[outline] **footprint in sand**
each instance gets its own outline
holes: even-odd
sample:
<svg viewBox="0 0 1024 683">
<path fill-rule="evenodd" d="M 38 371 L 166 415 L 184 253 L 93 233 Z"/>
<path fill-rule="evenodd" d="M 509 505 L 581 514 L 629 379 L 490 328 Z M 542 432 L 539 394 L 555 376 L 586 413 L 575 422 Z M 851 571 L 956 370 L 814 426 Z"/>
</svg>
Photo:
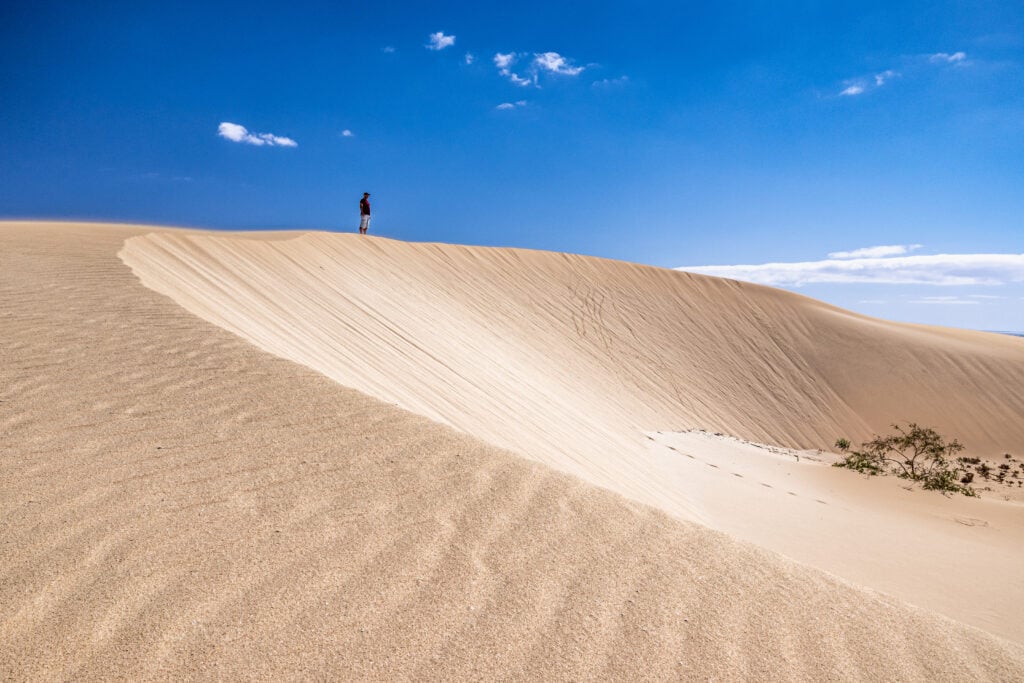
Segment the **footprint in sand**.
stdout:
<svg viewBox="0 0 1024 683">
<path fill-rule="evenodd" d="M 958 523 L 963 525 L 972 527 L 976 526 L 981 527 L 985 527 L 989 526 L 988 522 L 984 520 L 975 518 L 957 517 L 952 518 Z"/>
</svg>

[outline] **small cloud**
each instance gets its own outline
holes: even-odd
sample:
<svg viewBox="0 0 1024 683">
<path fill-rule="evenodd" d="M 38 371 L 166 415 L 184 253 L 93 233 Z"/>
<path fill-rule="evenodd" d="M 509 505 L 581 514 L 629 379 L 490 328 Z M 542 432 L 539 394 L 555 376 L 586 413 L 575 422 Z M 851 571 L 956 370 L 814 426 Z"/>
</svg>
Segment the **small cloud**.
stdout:
<svg viewBox="0 0 1024 683">
<path fill-rule="evenodd" d="M 546 71 L 557 74 L 575 76 L 584 71 L 585 67 L 579 66 L 572 66 L 570 61 L 556 52 L 546 52 L 544 53 L 535 53 L 533 63 L 539 70 Z"/>
<path fill-rule="evenodd" d="M 529 78 L 524 78 L 511 71 L 511 66 L 518 60 L 518 56 L 514 53 L 496 53 L 493 60 L 500 74 L 506 77 L 513 83 L 520 86 L 528 86 L 535 82 L 535 76 L 533 80 Z"/>
<path fill-rule="evenodd" d="M 500 103 L 502 104 L 497 105 L 496 109 L 501 110 L 509 110 L 524 107 L 528 104 L 526 100 L 519 100 L 513 103 L 511 102 Z"/>
<path fill-rule="evenodd" d="M 943 305 L 977 305 L 978 301 L 962 299 L 956 296 L 928 296 L 909 301 L 909 303 L 914 304 Z"/>
<path fill-rule="evenodd" d="M 472 65 L 475 60 L 475 56 L 472 54 L 467 52 L 465 55 L 464 60 L 466 65 Z"/>
<path fill-rule="evenodd" d="M 880 305 L 887 304 L 887 301 L 883 300 L 871 299 L 867 299 L 865 300 L 861 300 L 857 303 L 863 304 Z"/>
<path fill-rule="evenodd" d="M 494 57 L 494 63 L 499 70 L 504 75 L 516 59 L 516 55 L 513 53 L 496 53 Z"/>
<path fill-rule="evenodd" d="M 592 82 L 592 87 L 598 89 L 613 88 L 625 86 L 629 83 L 629 76 L 622 76 L 614 79 L 604 79 Z"/>
<path fill-rule="evenodd" d="M 428 44 L 426 45 L 427 49 L 438 51 L 442 50 L 455 44 L 456 37 L 454 35 L 450 36 L 445 35 L 441 30 L 430 35 Z"/>
<path fill-rule="evenodd" d="M 829 258 L 838 259 L 865 258 L 876 258 L 900 255 L 919 249 L 924 245 L 913 244 L 911 245 L 891 245 L 875 246 L 848 251 L 832 252 L 828 254 Z"/>
<path fill-rule="evenodd" d="M 857 96 L 884 86 L 894 79 L 903 77 L 905 72 L 909 77 L 920 76 L 923 68 L 927 67 L 927 63 L 936 64 L 944 64 L 965 65 L 969 63 L 965 52 L 960 51 L 951 54 L 942 52 L 928 55 L 919 54 L 903 57 L 901 62 L 903 70 L 888 69 L 876 73 L 870 76 L 866 75 L 860 76 L 843 81 L 844 88 L 839 92 L 839 96 Z"/>
<path fill-rule="evenodd" d="M 966 62 L 966 53 L 962 51 L 959 51 L 951 54 L 942 52 L 933 54 L 929 56 L 929 60 L 933 63 L 940 63 L 953 64 Z"/>
<path fill-rule="evenodd" d="M 382 52 L 389 54 L 395 53 L 396 52 L 396 48 L 392 46 L 386 46 L 382 48 Z"/>
<path fill-rule="evenodd" d="M 876 87 L 880 87 L 883 85 L 889 80 L 899 75 L 896 71 L 890 69 L 874 75 Z"/>
<path fill-rule="evenodd" d="M 348 129 L 346 129 L 341 132 L 341 136 L 346 138 L 353 137 L 355 136 L 353 132 Z"/>
<path fill-rule="evenodd" d="M 1004 299 L 1007 297 L 995 295 L 988 295 L 974 294 L 968 296 L 971 298 L 989 300 L 999 300 Z"/>
<path fill-rule="evenodd" d="M 533 58 L 525 67 L 526 77 L 512 71 L 512 65 L 518 62 L 521 55 L 514 53 L 495 53 L 494 62 L 500 74 L 518 86 L 538 85 L 539 74 L 546 73 L 570 76 L 576 76 L 583 72 L 586 67 L 573 65 L 571 60 L 555 52 L 547 52 L 543 53 L 534 53 Z"/>
<path fill-rule="evenodd" d="M 863 94 L 869 90 L 880 88 L 893 78 L 899 75 L 897 72 L 891 69 L 886 70 L 875 74 L 871 77 L 862 77 L 845 81 L 846 87 L 838 93 L 841 96 L 857 96 Z"/>
<path fill-rule="evenodd" d="M 245 127 L 238 124 L 227 122 L 221 122 L 218 128 L 218 135 L 231 141 L 258 146 L 274 146 L 297 147 L 297 142 L 290 138 L 267 133 L 250 133 Z"/>
</svg>

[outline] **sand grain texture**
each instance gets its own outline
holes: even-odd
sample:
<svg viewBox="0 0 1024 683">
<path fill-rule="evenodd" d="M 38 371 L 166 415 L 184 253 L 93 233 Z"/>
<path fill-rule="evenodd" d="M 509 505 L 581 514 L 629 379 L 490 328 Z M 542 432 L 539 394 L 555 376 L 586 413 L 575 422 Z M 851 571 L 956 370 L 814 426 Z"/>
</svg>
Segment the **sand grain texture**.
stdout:
<svg viewBox="0 0 1024 683">
<path fill-rule="evenodd" d="M 530 679 L 1019 680 L 1024 678 L 1024 653 L 1018 645 L 842 581 L 502 450 L 344 386 L 312 370 L 262 351 L 142 286 L 116 255 L 128 237 L 167 232 L 143 226 L 0 223 L 0 544 L 0 677 L 16 680 L 341 679 Z"/>
</svg>

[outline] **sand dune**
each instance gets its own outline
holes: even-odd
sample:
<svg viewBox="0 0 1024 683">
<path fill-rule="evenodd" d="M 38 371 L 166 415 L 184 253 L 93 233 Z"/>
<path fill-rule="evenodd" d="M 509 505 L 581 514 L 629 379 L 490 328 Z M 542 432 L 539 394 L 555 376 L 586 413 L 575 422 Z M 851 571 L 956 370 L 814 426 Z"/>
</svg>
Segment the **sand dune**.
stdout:
<svg viewBox="0 0 1024 683">
<path fill-rule="evenodd" d="M 620 262 L 556 253 L 412 243 L 318 233 L 272 242 L 234 237 L 153 234 L 128 240 L 122 256 L 143 282 L 205 317 L 281 356 L 297 360 L 351 386 L 517 450 L 544 452 L 544 444 L 562 440 L 558 424 L 582 422 L 605 443 L 626 428 L 702 427 L 757 441 L 801 448 L 829 448 L 839 435 L 862 440 L 898 421 L 913 420 L 958 436 L 974 453 L 997 454 L 1024 448 L 1024 343 L 1018 338 L 869 319 L 783 290 Z M 578 448 L 581 458 L 596 445 L 588 442 Z"/>
<path fill-rule="evenodd" d="M 974 454 L 1024 451 L 1024 340 L 990 334 L 892 323 L 861 316 L 781 290 L 632 264 L 565 254 L 398 242 L 355 235 L 304 234 L 275 239 L 162 233 L 130 238 L 120 255 L 146 285 L 169 296 L 187 309 L 277 355 L 304 364 L 341 383 L 672 514 L 743 538 L 873 588 L 914 598 L 915 603 L 1010 637 L 1024 640 L 1024 580 L 1021 576 L 1024 508 L 985 502 L 914 497 L 903 501 L 893 483 L 865 490 L 851 474 L 818 466 L 812 499 L 835 503 L 829 511 L 808 509 L 786 495 L 772 500 L 769 513 L 751 510 L 749 491 L 728 475 L 697 484 L 685 458 L 651 454 L 647 432 L 702 428 L 765 443 L 801 448 L 828 447 L 839 435 L 863 439 L 897 421 L 918 421 L 962 440 Z M 810 475 L 791 461 L 784 476 L 805 479 Z M 955 520 L 971 518 L 985 523 L 969 529 Z M 989 581 L 958 580 L 981 572 Z M 894 538 L 916 551 L 900 553 Z"/>
<path fill-rule="evenodd" d="M 871 430 L 874 418 L 868 399 L 842 393 L 857 375 L 835 371 L 827 356 L 801 356 L 779 334 L 833 339 L 844 325 L 889 328 L 797 297 L 737 284 L 578 257 L 316 236 L 285 240 L 214 236 L 134 226 L 0 223 L 0 532 L 0 676 L 13 679 L 347 678 L 564 679 L 1021 680 L 1024 676 L 1024 648 L 679 518 L 721 517 L 718 503 L 654 480 L 647 465 L 689 436 L 647 438 L 642 430 L 715 427 L 762 441 L 812 447 L 836 428 Z M 920 420 L 957 433 L 980 449 L 1012 448 L 1021 427 L 1003 419 L 1021 407 L 1010 388 L 1020 376 L 1021 345 L 982 335 L 896 326 L 882 347 L 934 374 L 918 381 L 938 389 L 960 380 L 962 406 L 922 399 Z M 720 309 L 730 295 L 753 301 L 738 320 Z M 730 366 L 760 353 L 770 361 L 754 372 Z M 144 282 L 173 300 L 144 287 L 116 256 L 118 250 Z M 601 285 L 608 267 L 631 274 Z M 739 472 L 775 477 L 758 462 Z M 752 325 L 772 334 L 744 337 Z M 668 510 L 628 501 L 613 490 Z"/>
</svg>

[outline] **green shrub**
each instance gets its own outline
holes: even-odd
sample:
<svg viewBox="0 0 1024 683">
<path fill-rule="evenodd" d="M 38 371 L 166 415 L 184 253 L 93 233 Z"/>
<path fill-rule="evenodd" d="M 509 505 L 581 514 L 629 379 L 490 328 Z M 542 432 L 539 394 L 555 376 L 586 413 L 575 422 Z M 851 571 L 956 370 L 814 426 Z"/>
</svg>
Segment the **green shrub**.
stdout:
<svg viewBox="0 0 1024 683">
<path fill-rule="evenodd" d="M 897 424 L 891 425 L 896 432 L 888 436 L 876 436 L 873 440 L 863 443 L 861 450 L 849 450 L 850 444 L 846 439 L 839 439 L 835 444 L 846 456 L 834 466 L 851 469 L 872 476 L 890 473 L 902 478 L 921 483 L 924 489 L 961 493 L 967 496 L 977 496 L 976 492 L 968 485 L 971 479 L 966 477 L 962 459 L 955 459 L 956 454 L 963 450 L 964 446 L 954 439 L 948 443 L 934 430 L 910 423 L 905 430 Z"/>
</svg>

